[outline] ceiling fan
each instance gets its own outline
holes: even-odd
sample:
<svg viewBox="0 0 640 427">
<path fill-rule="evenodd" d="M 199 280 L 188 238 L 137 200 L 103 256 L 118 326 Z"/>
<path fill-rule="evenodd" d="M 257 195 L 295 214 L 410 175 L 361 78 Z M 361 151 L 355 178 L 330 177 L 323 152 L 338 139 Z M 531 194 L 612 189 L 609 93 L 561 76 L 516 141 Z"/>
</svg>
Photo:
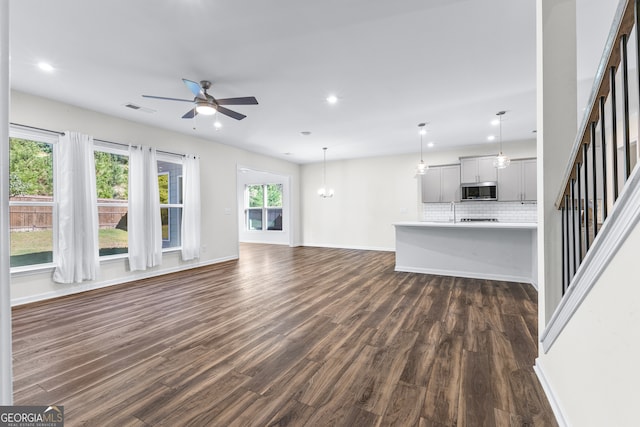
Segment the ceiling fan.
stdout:
<svg viewBox="0 0 640 427">
<path fill-rule="evenodd" d="M 223 105 L 256 105 L 258 103 L 255 97 L 245 97 L 217 99 L 207 93 L 207 91 L 211 86 L 211 82 L 204 80 L 199 83 L 182 78 L 184 83 L 195 96 L 193 100 L 146 95 L 142 95 L 143 97 L 156 99 L 189 102 L 195 104 L 194 107 L 182 116 L 183 119 L 189 119 L 194 117 L 198 114 L 209 115 L 213 115 L 216 111 L 238 120 L 243 120 L 246 116 L 235 111 L 223 107 Z"/>
</svg>

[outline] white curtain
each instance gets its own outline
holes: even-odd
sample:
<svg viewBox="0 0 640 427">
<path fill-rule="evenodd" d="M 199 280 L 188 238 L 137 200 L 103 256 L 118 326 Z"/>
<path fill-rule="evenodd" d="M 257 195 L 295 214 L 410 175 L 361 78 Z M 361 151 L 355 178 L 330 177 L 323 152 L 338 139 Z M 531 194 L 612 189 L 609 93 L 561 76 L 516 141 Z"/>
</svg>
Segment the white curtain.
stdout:
<svg viewBox="0 0 640 427">
<path fill-rule="evenodd" d="M 200 254 L 201 214 L 200 185 L 200 164 L 198 156 L 188 155 L 184 158 L 183 171 L 183 204 L 182 227 L 182 259 L 186 261 L 199 258 Z"/>
<path fill-rule="evenodd" d="M 143 146 L 131 147 L 129 151 L 129 157 L 128 228 L 128 249 L 130 270 L 145 270 L 149 267 L 153 267 L 161 264 L 162 254 L 162 236 L 156 152 L 154 148 Z"/>
<path fill-rule="evenodd" d="M 56 176 L 58 204 L 58 240 L 57 265 L 53 276 L 54 282 L 65 283 L 70 283 L 96 279 L 99 269 L 98 219 L 95 168 L 93 144 L 93 137 L 75 132 L 67 132 L 59 137 L 58 152 L 56 164 Z"/>
</svg>

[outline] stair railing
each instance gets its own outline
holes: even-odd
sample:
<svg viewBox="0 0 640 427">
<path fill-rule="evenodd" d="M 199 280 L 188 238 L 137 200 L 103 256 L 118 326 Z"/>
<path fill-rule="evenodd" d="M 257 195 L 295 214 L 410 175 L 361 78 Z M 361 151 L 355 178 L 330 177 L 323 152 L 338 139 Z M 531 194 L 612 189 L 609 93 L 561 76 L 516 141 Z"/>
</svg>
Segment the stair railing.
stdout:
<svg viewBox="0 0 640 427">
<path fill-rule="evenodd" d="M 565 173 L 564 183 L 556 202 L 556 207 L 561 210 L 562 224 L 562 289 L 564 294 L 571 285 L 574 277 L 595 239 L 608 217 L 637 162 L 638 108 L 640 104 L 639 43 L 638 29 L 640 0 L 627 0 L 618 10 L 596 77 L 587 110 L 570 157 L 571 161 Z M 636 140 L 631 141 L 632 129 Z M 636 67 L 630 69 L 630 61 Z"/>
</svg>

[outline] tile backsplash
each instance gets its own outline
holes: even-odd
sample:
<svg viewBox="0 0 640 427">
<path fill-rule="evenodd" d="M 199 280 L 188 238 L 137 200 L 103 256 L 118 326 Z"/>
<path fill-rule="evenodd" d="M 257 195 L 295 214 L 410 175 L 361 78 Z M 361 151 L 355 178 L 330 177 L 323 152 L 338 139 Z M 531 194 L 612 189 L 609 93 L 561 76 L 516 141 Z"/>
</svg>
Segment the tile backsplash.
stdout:
<svg viewBox="0 0 640 427">
<path fill-rule="evenodd" d="M 537 202 L 502 202 L 482 201 L 478 202 L 470 201 L 455 203 L 456 219 L 458 221 L 462 218 L 495 218 L 502 222 L 537 222 Z M 453 218 L 453 211 L 450 203 L 423 203 L 422 210 L 422 221 L 451 221 Z"/>
</svg>

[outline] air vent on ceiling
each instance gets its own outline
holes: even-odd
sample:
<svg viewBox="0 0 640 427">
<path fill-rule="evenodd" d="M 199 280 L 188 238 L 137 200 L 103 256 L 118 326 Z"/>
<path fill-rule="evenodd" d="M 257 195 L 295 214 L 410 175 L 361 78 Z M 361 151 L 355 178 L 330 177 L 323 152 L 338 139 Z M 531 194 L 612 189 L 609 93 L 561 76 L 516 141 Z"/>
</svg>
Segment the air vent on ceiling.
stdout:
<svg viewBox="0 0 640 427">
<path fill-rule="evenodd" d="M 148 113 L 154 113 L 157 111 L 155 110 L 137 105 L 133 103 L 130 102 L 123 105 L 124 107 L 129 108 L 133 110 L 139 110 Z"/>
</svg>

